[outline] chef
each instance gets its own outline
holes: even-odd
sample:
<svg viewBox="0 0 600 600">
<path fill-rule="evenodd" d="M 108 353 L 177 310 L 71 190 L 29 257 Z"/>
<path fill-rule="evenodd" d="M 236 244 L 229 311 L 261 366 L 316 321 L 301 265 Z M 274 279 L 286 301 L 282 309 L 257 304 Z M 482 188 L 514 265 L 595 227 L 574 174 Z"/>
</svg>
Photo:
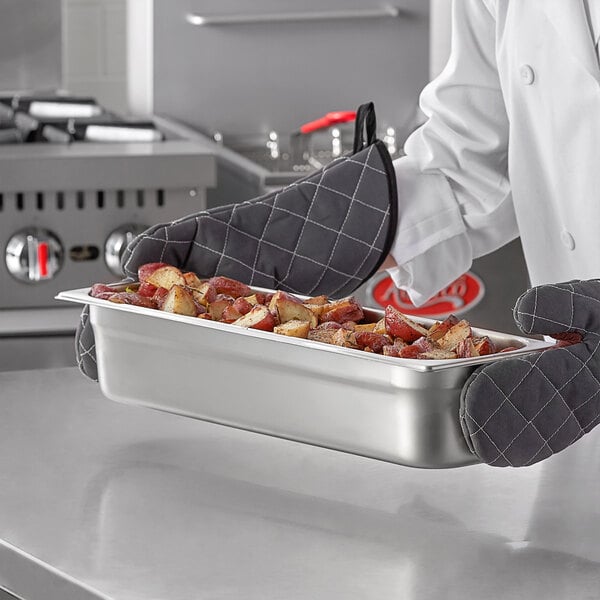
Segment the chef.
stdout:
<svg viewBox="0 0 600 600">
<path fill-rule="evenodd" d="M 421 107 L 428 119 L 406 142 L 406 156 L 395 163 L 399 191 L 400 219 L 388 266 L 397 286 L 407 289 L 415 303 L 424 301 L 468 269 L 473 259 L 493 251 L 520 234 L 531 282 L 536 286 L 577 279 L 583 282 L 539 287 L 520 298 L 514 311 L 518 326 L 528 334 L 579 333 L 584 339 L 583 343 L 532 359 L 496 365 L 478 372 L 463 393 L 462 422 L 467 441 L 485 462 L 496 465 L 530 465 L 566 447 L 594 427 L 600 420 L 600 282 L 591 279 L 600 277 L 600 204 L 596 196 L 600 183 L 600 171 L 593 164 L 600 156 L 600 69 L 598 42 L 600 35 L 600 2 L 596 0 L 456 0 L 453 5 L 452 53 L 444 72 L 422 92 Z"/>
<path fill-rule="evenodd" d="M 388 267 L 395 283 L 420 304 L 469 269 L 473 259 L 493 251 L 520 235 L 533 287 L 522 295 L 515 308 L 515 320 L 524 333 L 553 335 L 561 340 L 560 347 L 542 353 L 495 362 L 476 371 L 463 388 L 460 417 L 466 442 L 480 460 L 494 466 L 525 466 L 538 462 L 574 443 L 600 421 L 600 279 L 600 235 L 600 203 L 594 198 L 600 187 L 600 169 L 593 164 L 600 155 L 600 65 L 596 48 L 600 27 L 600 0 L 455 0 L 453 4 L 452 56 L 442 74 L 423 91 L 420 104 L 428 120 L 406 141 L 406 156 L 392 163 L 383 144 L 376 139 L 373 105 L 364 105 L 358 110 L 354 151 L 286 189 L 240 204 L 213 209 L 149 229 L 129 245 L 122 265 L 131 278 L 144 262 L 165 261 L 207 276 L 226 275 L 256 285 L 306 294 L 348 295 L 380 268 Z M 77 341 L 81 370 L 96 378 L 93 336 L 84 313 Z"/>
<path fill-rule="evenodd" d="M 399 266 L 391 271 L 396 284 L 409 290 L 414 301 L 422 302 L 467 271 L 473 259 L 493 251 L 520 235 L 532 285 L 576 278 L 587 279 L 599 276 L 600 241 L 593 223 L 600 224 L 600 203 L 594 200 L 600 185 L 600 170 L 593 166 L 596 157 L 600 157 L 600 66 L 596 45 L 600 32 L 600 3 L 595 0 L 538 0 L 523 2 L 504 0 L 457 0 L 453 6 L 453 39 L 450 59 L 442 74 L 423 91 L 420 104 L 428 120 L 405 144 L 406 156 L 395 162 L 401 214 L 393 254 Z"/>
</svg>

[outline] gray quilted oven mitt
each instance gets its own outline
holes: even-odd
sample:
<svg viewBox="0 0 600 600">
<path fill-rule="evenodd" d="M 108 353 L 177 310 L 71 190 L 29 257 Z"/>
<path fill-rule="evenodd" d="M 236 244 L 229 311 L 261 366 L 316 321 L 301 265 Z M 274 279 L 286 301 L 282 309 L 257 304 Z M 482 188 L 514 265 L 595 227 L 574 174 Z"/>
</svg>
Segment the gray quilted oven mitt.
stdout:
<svg viewBox="0 0 600 600">
<path fill-rule="evenodd" d="M 206 277 L 218 275 L 230 277 L 251 285 L 307 295 L 326 294 L 333 297 L 342 297 L 351 293 L 374 274 L 388 254 L 394 239 L 397 220 L 397 190 L 392 161 L 385 144 L 376 139 L 376 123 L 373 103 L 358 107 L 353 152 L 335 160 L 322 169 L 283 189 L 245 202 L 200 212 L 170 223 L 153 226 L 131 242 L 122 260 L 126 276 L 136 279 L 138 266 L 150 262 L 166 262 Z M 92 379 L 97 379 L 93 333 L 84 310 L 76 339 L 79 368 Z"/>
<path fill-rule="evenodd" d="M 463 387 L 460 414 L 463 431 L 471 450 L 484 462 L 494 466 L 529 466 L 566 448 L 600 423 L 600 279 L 540 286 L 529 290 L 520 297 L 515 306 L 515 321 L 525 334 L 545 334 L 561 340 L 557 348 L 504 360 L 479 368 Z"/>
</svg>

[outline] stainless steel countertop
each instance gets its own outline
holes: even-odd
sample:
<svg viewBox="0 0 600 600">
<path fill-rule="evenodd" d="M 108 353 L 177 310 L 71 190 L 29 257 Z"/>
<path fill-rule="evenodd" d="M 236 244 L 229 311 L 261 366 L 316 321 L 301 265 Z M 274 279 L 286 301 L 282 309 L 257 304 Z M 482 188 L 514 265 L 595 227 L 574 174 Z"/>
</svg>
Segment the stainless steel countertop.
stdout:
<svg viewBox="0 0 600 600">
<path fill-rule="evenodd" d="M 73 368 L 0 374 L 0 585 L 29 600 L 239 599 L 248 600 L 382 599 L 449 600 L 468 598 L 570 600 L 597 598 L 600 588 L 600 428 L 561 454 L 533 467 L 518 470 L 496 469 L 481 465 L 442 471 L 411 469 L 108 401 Z M 198 393 L 219 394 L 218 385 L 198 381 Z"/>
<path fill-rule="evenodd" d="M 67 307 L 59 305 L 55 308 L 40 308 L 8 309 L 0 310 L 0 338 L 7 336 L 40 335 L 46 335 L 74 333 L 78 324 L 81 311 L 80 307 Z"/>
</svg>

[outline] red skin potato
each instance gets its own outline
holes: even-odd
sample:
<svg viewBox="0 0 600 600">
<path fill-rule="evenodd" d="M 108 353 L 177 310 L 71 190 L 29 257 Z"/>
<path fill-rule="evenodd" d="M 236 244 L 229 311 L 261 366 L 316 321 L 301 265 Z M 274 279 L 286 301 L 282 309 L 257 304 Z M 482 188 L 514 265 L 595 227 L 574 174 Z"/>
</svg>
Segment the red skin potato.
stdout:
<svg viewBox="0 0 600 600">
<path fill-rule="evenodd" d="M 328 321 L 330 322 L 325 322 L 318 325 L 315 329 L 320 330 L 333 330 L 341 328 L 343 326 L 338 323 L 334 321 Z"/>
<path fill-rule="evenodd" d="M 384 356 L 389 356 L 397 358 L 401 357 L 400 351 L 401 353 L 401 348 L 398 347 L 394 345 L 388 344 L 390 345 L 387 345 L 382 348 L 382 352 Z"/>
<path fill-rule="evenodd" d="M 144 281 L 139 285 L 138 289 L 138 293 L 143 296 L 148 297 L 153 297 L 156 292 L 158 288 L 150 283 Z"/>
<path fill-rule="evenodd" d="M 199 316 L 206 313 L 207 311 L 206 307 L 194 299 L 194 304 L 196 308 L 196 316 Z"/>
<path fill-rule="evenodd" d="M 236 309 L 233 304 L 232 304 L 225 307 L 221 315 L 220 321 L 227 323 L 232 323 L 244 315 Z"/>
<path fill-rule="evenodd" d="M 322 314 L 320 318 L 321 322 L 328 322 L 333 321 L 342 324 L 350 321 L 359 322 L 364 318 L 364 313 L 362 308 L 354 298 L 350 297 L 339 301 L 334 302 L 327 306 L 327 311 Z"/>
<path fill-rule="evenodd" d="M 157 307 L 156 303 L 153 299 L 142 296 L 135 292 L 116 292 L 108 300 L 115 303 L 121 304 L 125 304 L 148 308 L 156 309 Z"/>
<path fill-rule="evenodd" d="M 104 300 L 110 300 L 110 298 L 116 293 L 114 290 L 111 292 L 105 292 L 99 293 L 94 296 L 96 298 Z"/>
<path fill-rule="evenodd" d="M 422 350 L 417 346 L 412 345 L 407 345 L 403 347 L 399 350 L 399 354 L 401 358 L 418 358 L 421 353 L 422 355 Z"/>
<path fill-rule="evenodd" d="M 211 303 L 216 300 L 217 296 L 216 291 L 211 285 L 206 282 L 202 284 L 198 287 L 191 287 L 187 286 L 186 288 L 192 295 L 195 301 L 202 305 L 207 309 Z"/>
<path fill-rule="evenodd" d="M 447 317 L 444 321 L 436 323 L 429 329 L 427 337 L 432 340 L 435 341 L 440 338 L 448 332 L 454 325 L 458 324 L 459 320 L 456 316 L 452 314 Z"/>
<path fill-rule="evenodd" d="M 246 315 L 254 306 L 243 297 L 238 297 L 233 303 L 232 307 L 240 313 L 240 315 Z"/>
<path fill-rule="evenodd" d="M 393 338 L 400 337 L 404 342 L 411 343 L 418 339 L 427 335 L 427 330 L 423 327 L 409 319 L 394 307 L 389 304 L 385 309 L 385 325 L 387 334 Z"/>
<path fill-rule="evenodd" d="M 248 296 L 252 294 L 251 288 L 242 282 L 223 276 L 217 276 L 209 279 L 209 283 L 215 288 L 218 294 L 227 294 L 235 298 L 242 296 Z"/>
<path fill-rule="evenodd" d="M 482 356 L 496 353 L 497 351 L 496 347 L 493 341 L 488 337 L 487 336 L 480 338 L 473 338 L 473 343 L 478 356 Z"/>
<path fill-rule="evenodd" d="M 272 331 L 277 324 L 277 321 L 274 315 L 270 312 L 266 306 L 262 305 L 255 305 L 249 313 L 240 317 L 234 324 L 244 327 L 266 331 Z"/>
<path fill-rule="evenodd" d="M 223 297 L 214 301 L 209 307 L 208 311 L 213 320 L 219 321 L 222 317 L 222 315 L 226 308 L 227 308 L 233 304 L 233 299 L 229 297 Z"/>
<path fill-rule="evenodd" d="M 176 314 L 188 316 L 197 316 L 197 306 L 188 288 L 182 285 L 175 284 L 170 288 L 162 306 L 161 305 L 161 310 Z"/>
<path fill-rule="evenodd" d="M 334 343 L 334 339 L 336 334 L 336 330 L 332 329 L 328 329 L 324 330 L 322 329 L 316 328 L 314 329 L 310 329 L 308 333 L 307 339 L 323 343 L 327 343 L 331 344 Z"/>
<path fill-rule="evenodd" d="M 354 332 L 347 330 L 342 327 L 335 331 L 332 339 L 332 343 L 339 346 L 356 349 L 361 349 L 357 342 Z"/>
<path fill-rule="evenodd" d="M 286 292 L 278 291 L 273 295 L 269 304 L 268 308 L 277 318 L 282 324 L 288 321 L 293 320 L 308 321 L 314 328 L 318 323 L 318 318 L 296 297 Z"/>
<path fill-rule="evenodd" d="M 458 358 L 468 358 L 480 356 L 479 352 L 473 342 L 472 338 L 469 337 L 459 342 L 456 347 L 455 351 Z"/>
<path fill-rule="evenodd" d="M 187 272 L 183 272 L 184 281 L 187 286 L 192 288 L 197 289 L 202 286 L 203 282 L 195 273 L 189 271 Z"/>
<path fill-rule="evenodd" d="M 275 307 L 275 303 L 281 300 L 285 300 L 291 302 L 295 304 L 302 304 L 301 300 L 295 296 L 289 293 L 282 291 L 276 291 L 272 296 L 269 302 L 268 308 L 272 311 Z"/>
<path fill-rule="evenodd" d="M 254 296 L 255 294 L 257 299 L 258 304 L 268 305 L 267 298 L 267 294 L 266 294 L 262 292 L 254 292 Z"/>
<path fill-rule="evenodd" d="M 466 320 L 462 320 L 447 331 L 445 335 L 438 339 L 437 343 L 440 348 L 450 351 L 454 350 L 458 344 L 468 338 L 472 337 L 472 332 L 470 324 Z"/>
<path fill-rule="evenodd" d="M 138 281 L 141 283 L 147 281 L 148 277 L 158 269 L 167 266 L 171 266 L 166 263 L 158 262 L 148 263 L 141 265 L 138 269 Z"/>
<path fill-rule="evenodd" d="M 166 288 L 157 288 L 152 298 L 156 304 L 157 308 L 161 309 L 169 292 Z"/>
<path fill-rule="evenodd" d="M 430 341 L 427 337 L 422 337 L 412 342 L 412 346 L 419 349 L 419 352 L 429 352 L 435 349 L 435 344 Z"/>
<path fill-rule="evenodd" d="M 390 340 L 387 336 L 370 332 L 356 332 L 355 337 L 357 344 L 362 348 L 370 348 L 375 353 L 382 353 L 384 347 L 390 345 Z"/>
<path fill-rule="evenodd" d="M 89 295 L 95 298 L 98 298 L 108 300 L 113 294 L 117 293 L 115 289 L 107 285 L 98 283 L 91 286 L 90 290 Z"/>
<path fill-rule="evenodd" d="M 168 265 L 156 269 L 151 273 L 145 281 L 158 287 L 164 287 L 170 290 L 175 284 L 181 287 L 185 287 L 185 279 L 182 272 L 178 268 Z"/>
</svg>

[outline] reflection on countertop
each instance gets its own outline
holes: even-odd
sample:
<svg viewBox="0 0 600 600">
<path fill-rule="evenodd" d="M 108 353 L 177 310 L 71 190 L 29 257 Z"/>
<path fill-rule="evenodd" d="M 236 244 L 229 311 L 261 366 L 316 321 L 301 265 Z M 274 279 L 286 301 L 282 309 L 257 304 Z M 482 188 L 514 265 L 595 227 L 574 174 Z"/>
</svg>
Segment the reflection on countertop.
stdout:
<svg viewBox="0 0 600 600">
<path fill-rule="evenodd" d="M 278 599 L 353 598 L 463 599 L 508 598 L 582 599 L 595 597 L 600 586 L 600 434 L 595 431 L 558 456 L 527 469 L 496 469 L 482 465 L 439 471 L 412 469 L 117 403 L 104 399 L 97 386 L 84 379 L 74 368 L 0 374 L 0 587 L 33 597 L 32 572 L 50 600 L 48 581 L 55 583 L 61 599 L 208 598 Z M 218 393 L 218 385 L 199 382 L 199 393 Z"/>
</svg>

